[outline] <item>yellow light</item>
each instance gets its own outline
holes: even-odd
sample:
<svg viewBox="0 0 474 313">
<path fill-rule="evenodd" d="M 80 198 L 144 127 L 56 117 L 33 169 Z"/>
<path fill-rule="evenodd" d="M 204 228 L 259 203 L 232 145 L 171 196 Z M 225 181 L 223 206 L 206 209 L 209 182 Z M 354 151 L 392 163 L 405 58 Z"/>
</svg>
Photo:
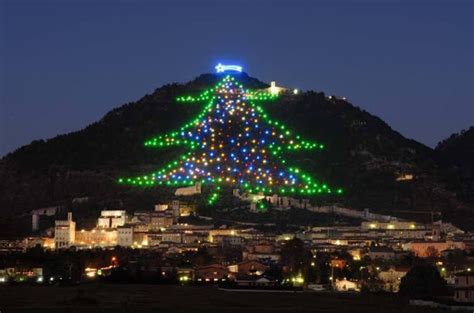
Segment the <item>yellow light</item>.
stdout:
<svg viewBox="0 0 474 313">
<path fill-rule="evenodd" d="M 86 275 L 87 277 L 92 278 L 96 276 L 96 273 L 94 272 L 87 272 Z"/>
</svg>

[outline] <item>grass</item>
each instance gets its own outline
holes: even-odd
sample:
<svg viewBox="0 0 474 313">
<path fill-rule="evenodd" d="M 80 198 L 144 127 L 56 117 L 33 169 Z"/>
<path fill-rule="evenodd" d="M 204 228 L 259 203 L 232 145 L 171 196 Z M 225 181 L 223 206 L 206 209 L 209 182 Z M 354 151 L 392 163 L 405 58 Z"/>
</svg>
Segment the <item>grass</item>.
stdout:
<svg viewBox="0 0 474 313">
<path fill-rule="evenodd" d="M 85 285 L 70 287 L 46 286 L 0 286 L 0 309 L 1 313 L 27 312 L 48 313 L 64 312 L 73 313 L 118 312 L 122 313 L 137 312 L 207 313 L 276 312 L 274 313 L 304 312 L 352 313 L 391 312 L 441 312 L 438 311 L 410 306 L 404 301 L 395 295 L 352 294 L 322 294 L 309 292 L 289 294 L 255 293 L 238 293 L 221 291 L 213 287 L 190 287 L 167 285 L 116 285 L 97 283 L 93 283 Z"/>
</svg>

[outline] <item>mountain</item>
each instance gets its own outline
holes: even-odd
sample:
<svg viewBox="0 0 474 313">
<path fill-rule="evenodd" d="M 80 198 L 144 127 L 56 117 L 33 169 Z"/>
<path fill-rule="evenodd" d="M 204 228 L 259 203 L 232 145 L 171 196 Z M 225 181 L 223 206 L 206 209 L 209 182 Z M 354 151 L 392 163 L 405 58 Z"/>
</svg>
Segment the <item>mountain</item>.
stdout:
<svg viewBox="0 0 474 313">
<path fill-rule="evenodd" d="M 37 140 L 7 155 L 0 160 L 0 217 L 11 218 L 35 208 L 56 205 L 69 205 L 74 198 L 88 197 L 95 207 L 121 207 L 134 210 L 148 208 L 159 199 L 166 197 L 171 198 L 171 194 L 159 188 L 143 189 L 117 185 L 116 180 L 118 176 L 132 176 L 153 171 L 181 153 L 181 149 L 147 149 L 142 145 L 145 140 L 155 135 L 179 128 L 199 112 L 201 108 L 200 104 L 184 104 L 175 102 L 177 96 L 194 94 L 215 84 L 222 77 L 215 74 L 204 74 L 185 84 L 168 84 L 135 102 L 128 103 L 107 113 L 101 120 L 79 131 L 55 137 L 48 140 Z M 361 209 L 369 208 L 373 211 L 397 215 L 398 210 L 443 211 L 443 217 L 455 222 L 464 227 L 474 226 L 474 221 L 465 218 L 457 219 L 458 211 L 469 217 L 473 209 L 466 197 L 459 196 L 461 185 L 452 179 L 452 167 L 464 165 L 463 159 L 456 159 L 456 152 L 462 144 L 453 143 L 435 150 L 400 135 L 379 118 L 335 96 L 328 97 L 323 92 L 307 91 L 294 95 L 288 92 L 275 100 L 264 105 L 270 116 L 281 121 L 306 138 L 324 143 L 326 147 L 322 152 L 307 152 L 289 155 L 287 159 L 318 178 L 345 189 L 345 195 L 337 200 L 343 205 Z M 237 79 L 249 88 L 265 88 L 269 85 L 242 73 Z M 333 200 L 315 198 L 316 203 L 326 203 Z"/>
<path fill-rule="evenodd" d="M 445 176 L 450 186 L 456 186 L 456 188 L 459 192 L 457 196 L 465 202 L 472 203 L 474 202 L 474 126 L 468 129 L 452 135 L 448 138 L 442 141 L 437 145 L 436 150 L 439 157 L 440 161 L 444 166 Z"/>
</svg>

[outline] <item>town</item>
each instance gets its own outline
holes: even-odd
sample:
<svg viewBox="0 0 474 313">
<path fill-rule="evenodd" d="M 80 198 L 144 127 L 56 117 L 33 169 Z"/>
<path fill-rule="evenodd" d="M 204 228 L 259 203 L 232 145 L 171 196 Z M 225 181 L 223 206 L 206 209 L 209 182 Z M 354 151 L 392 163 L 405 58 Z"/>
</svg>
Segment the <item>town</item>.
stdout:
<svg viewBox="0 0 474 313">
<path fill-rule="evenodd" d="M 423 223 L 405 219 L 335 206 L 312 206 L 308 200 L 277 196 L 241 195 L 234 189 L 234 195 L 243 199 L 263 200 L 271 211 L 280 212 L 299 210 L 337 216 L 342 221 L 329 226 L 301 227 L 285 232 L 272 230 L 272 225 L 253 223 L 239 223 L 215 225 L 213 218 L 199 215 L 194 204 L 178 200 L 156 204 L 154 208 L 130 213 L 124 210 L 102 210 L 96 221 L 95 227 L 87 229 L 76 227 L 73 214 L 66 209 L 57 207 L 45 208 L 32 211 L 32 232 L 41 235 L 12 240 L 1 240 L 0 284 L 81 284 L 96 280 L 112 282 L 149 282 L 188 285 L 213 284 L 227 290 L 262 290 L 332 292 L 380 292 L 397 293 L 410 288 L 410 284 L 421 284 L 403 278 L 413 269 L 430 267 L 439 273 L 440 286 L 427 286 L 425 296 L 432 296 L 430 287 L 445 289 L 455 303 L 469 303 L 474 301 L 474 233 L 466 232 L 449 223 L 444 222 L 431 212 L 431 222 Z M 54 226 L 40 231 L 41 218 L 54 217 Z M 255 215 L 264 214 L 252 203 L 246 210 Z M 178 189 L 177 195 L 184 192 Z"/>
</svg>

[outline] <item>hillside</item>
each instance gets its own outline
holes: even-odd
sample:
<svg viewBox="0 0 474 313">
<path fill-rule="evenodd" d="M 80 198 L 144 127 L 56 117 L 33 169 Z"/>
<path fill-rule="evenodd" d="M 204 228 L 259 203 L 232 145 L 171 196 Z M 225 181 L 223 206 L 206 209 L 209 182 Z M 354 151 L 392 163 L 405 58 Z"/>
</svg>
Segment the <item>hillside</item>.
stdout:
<svg viewBox="0 0 474 313">
<path fill-rule="evenodd" d="M 168 84 L 135 102 L 126 104 L 109 112 L 99 121 L 79 131 L 46 140 L 37 140 L 5 156 L 0 162 L 0 216 L 9 216 L 29 211 L 34 208 L 60 204 L 68 205 L 74 197 L 88 197 L 100 206 L 119 206 L 129 209 L 142 209 L 151 205 L 160 197 L 171 197 L 170 193 L 161 189 L 137 189 L 116 185 L 116 178 L 155 170 L 180 153 L 179 149 L 150 150 L 143 147 L 143 142 L 154 135 L 175 129 L 189 121 L 200 109 L 199 104 L 184 104 L 175 102 L 175 97 L 195 93 L 214 84 L 220 78 L 213 74 L 205 74 L 186 84 Z M 448 170 L 454 160 L 446 152 L 443 160 L 438 154 L 442 149 L 433 150 L 413 140 L 409 140 L 393 130 L 382 120 L 354 106 L 347 101 L 309 90 L 297 95 L 288 94 L 264 105 L 271 116 L 285 123 L 303 136 L 325 144 L 326 148 L 323 152 L 308 152 L 287 156 L 288 162 L 298 164 L 315 176 L 345 189 L 345 195 L 337 201 L 355 208 L 369 208 L 374 211 L 387 212 L 404 209 L 423 210 L 441 210 L 447 219 L 459 222 L 460 226 L 474 225 L 465 219 L 457 220 L 456 211 L 472 212 L 464 197 L 457 197 L 460 185 L 453 181 Z M 242 73 L 238 79 L 249 88 L 261 88 L 269 86 Z M 415 179 L 398 181 L 397 177 L 406 174 L 413 174 Z M 330 200 L 315 198 L 314 202 L 321 203 Z"/>
<path fill-rule="evenodd" d="M 468 130 L 464 130 L 459 133 L 454 134 L 439 143 L 436 148 L 436 151 L 440 160 L 444 165 L 445 173 L 450 185 L 454 185 L 459 191 L 458 196 L 465 202 L 474 203 L 474 127 L 470 127 Z"/>
</svg>

